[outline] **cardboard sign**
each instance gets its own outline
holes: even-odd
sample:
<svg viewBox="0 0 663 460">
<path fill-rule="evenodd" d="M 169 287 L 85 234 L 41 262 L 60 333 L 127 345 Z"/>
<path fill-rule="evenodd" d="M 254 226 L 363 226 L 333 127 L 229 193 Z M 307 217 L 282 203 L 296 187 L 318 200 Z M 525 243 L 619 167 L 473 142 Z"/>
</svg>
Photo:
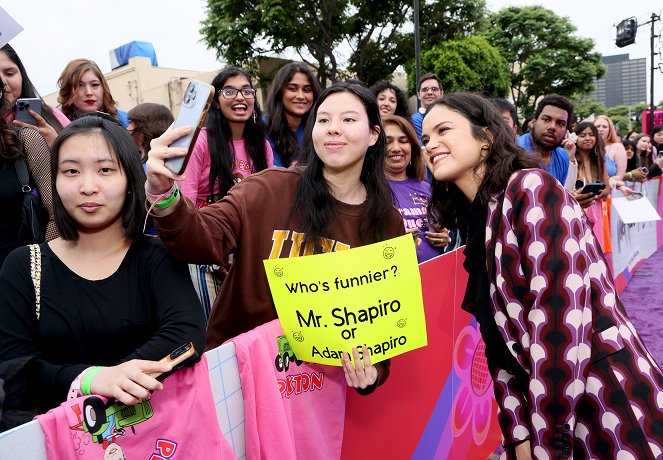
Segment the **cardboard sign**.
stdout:
<svg viewBox="0 0 663 460">
<path fill-rule="evenodd" d="M 420 278 L 415 247 L 410 234 L 397 238 L 349 250 L 295 258 L 265 260 L 264 264 L 277 312 L 285 333 L 298 359 L 310 362 L 341 366 L 342 352 L 350 352 L 354 346 L 361 351 L 364 345 L 369 349 L 372 363 L 376 363 L 426 345 L 427 339 Z"/>
</svg>

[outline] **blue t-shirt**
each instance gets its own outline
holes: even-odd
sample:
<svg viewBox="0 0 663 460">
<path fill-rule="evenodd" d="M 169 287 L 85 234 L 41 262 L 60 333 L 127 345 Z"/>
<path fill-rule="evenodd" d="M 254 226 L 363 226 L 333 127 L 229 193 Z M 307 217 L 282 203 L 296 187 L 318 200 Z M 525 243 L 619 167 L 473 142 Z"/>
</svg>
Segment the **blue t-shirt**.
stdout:
<svg viewBox="0 0 663 460">
<path fill-rule="evenodd" d="M 273 140 L 266 135 L 266 138 L 270 145 L 272 149 L 274 162 L 273 166 L 285 167 L 282 161 L 280 155 L 277 151 Z M 301 148 L 303 146 L 303 138 L 305 130 L 304 124 L 300 124 L 300 125 L 294 133 L 297 141 Z M 264 119 L 266 121 L 266 115 Z"/>
<path fill-rule="evenodd" d="M 552 157 L 549 165 L 541 164 L 538 166 L 542 169 L 546 171 L 558 180 L 563 186 L 565 183 L 567 178 L 570 161 L 567 153 L 565 149 L 561 147 L 557 147 L 552 152 Z M 517 142 L 520 147 L 529 152 L 536 152 L 529 132 L 518 137 Z"/>
<path fill-rule="evenodd" d="M 412 123 L 415 129 L 418 141 L 421 143 L 422 132 L 422 128 L 423 114 L 418 111 L 412 115 L 411 118 Z"/>
</svg>

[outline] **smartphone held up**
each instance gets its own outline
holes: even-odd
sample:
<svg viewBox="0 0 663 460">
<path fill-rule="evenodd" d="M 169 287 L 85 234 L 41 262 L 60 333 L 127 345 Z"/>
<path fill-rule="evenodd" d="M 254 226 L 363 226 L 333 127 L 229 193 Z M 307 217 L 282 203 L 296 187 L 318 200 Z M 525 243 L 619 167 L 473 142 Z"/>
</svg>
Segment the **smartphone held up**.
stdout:
<svg viewBox="0 0 663 460">
<path fill-rule="evenodd" d="M 166 167 L 176 174 L 182 174 L 185 169 L 199 133 L 202 127 L 214 95 L 214 88 L 213 86 L 197 80 L 192 80 L 189 84 L 184 94 L 183 101 L 175 121 L 173 125 L 173 129 L 185 126 L 190 126 L 193 128 L 190 133 L 178 139 L 171 144 L 171 147 L 186 148 L 188 153 L 184 156 L 166 159 L 165 162 Z"/>
<path fill-rule="evenodd" d="M 42 107 L 42 102 L 40 98 L 20 98 L 16 100 L 16 114 L 15 119 L 22 122 L 37 126 L 39 125 L 38 121 L 29 113 L 32 111 L 41 117 Z"/>
</svg>

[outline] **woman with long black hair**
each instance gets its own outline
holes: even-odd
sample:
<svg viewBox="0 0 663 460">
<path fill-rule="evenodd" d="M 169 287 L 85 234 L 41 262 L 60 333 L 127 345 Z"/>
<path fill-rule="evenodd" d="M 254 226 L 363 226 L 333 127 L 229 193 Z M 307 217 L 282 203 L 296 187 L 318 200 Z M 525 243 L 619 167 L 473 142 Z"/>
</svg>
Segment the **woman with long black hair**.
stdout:
<svg viewBox="0 0 663 460">
<path fill-rule="evenodd" d="M 251 82 L 251 76 L 246 70 L 235 67 L 229 67 L 222 70 L 212 81 L 215 93 L 204 127 L 200 132 L 185 171 L 184 177 L 179 183 L 183 195 L 191 200 L 196 207 L 204 207 L 223 198 L 233 186 L 251 174 L 261 171 L 273 165 L 272 150 L 265 137 L 260 108 L 256 98 L 256 91 Z M 203 265 L 190 265 L 190 273 L 207 317 L 221 286 L 226 271 L 220 266 Z"/>
<path fill-rule="evenodd" d="M 187 128 L 169 131 L 153 142 L 147 165 L 147 197 L 154 205 L 155 221 L 163 242 L 177 258 L 192 263 L 225 265 L 230 254 L 234 254 L 234 261 L 214 306 L 208 328 L 207 347 L 212 348 L 231 338 L 277 318 L 262 260 L 270 258 L 295 257 L 315 253 L 337 251 L 380 241 L 404 234 L 403 220 L 391 204 L 391 194 L 384 175 L 385 139 L 375 98 L 370 91 L 357 85 L 341 83 L 326 89 L 314 106 L 306 130 L 307 166 L 287 169 L 277 168 L 258 173 L 246 179 L 221 200 L 197 211 L 190 201 L 181 199 L 175 183 L 177 177 L 164 166 L 164 159 L 182 155 L 181 149 L 168 148 L 173 141 L 187 132 Z M 349 384 L 369 392 L 384 381 L 388 374 L 388 363 L 371 365 L 367 352 L 355 371 L 349 371 Z"/>
<path fill-rule="evenodd" d="M 320 85 L 308 66 L 300 62 L 292 62 L 282 67 L 275 76 L 267 97 L 265 122 L 267 126 L 268 138 L 274 153 L 274 166 L 290 167 L 302 158 L 305 127 L 313 105 L 319 96 L 321 91 Z"/>
</svg>

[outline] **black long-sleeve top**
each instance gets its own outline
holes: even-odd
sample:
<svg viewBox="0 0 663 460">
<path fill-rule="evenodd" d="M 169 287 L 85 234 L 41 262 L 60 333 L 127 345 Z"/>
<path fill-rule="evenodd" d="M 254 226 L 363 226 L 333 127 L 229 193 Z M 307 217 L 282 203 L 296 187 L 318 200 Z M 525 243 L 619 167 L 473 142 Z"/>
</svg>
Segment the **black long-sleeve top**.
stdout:
<svg viewBox="0 0 663 460">
<path fill-rule="evenodd" d="M 132 244 L 116 272 L 106 279 L 93 281 L 82 278 L 70 270 L 45 243 L 40 246 L 42 254 L 41 287 L 41 315 L 38 321 L 35 312 L 35 290 L 30 274 L 30 255 L 27 247 L 17 249 L 8 256 L 0 272 L 0 361 L 26 356 L 34 356 L 24 375 L 28 383 L 28 394 L 23 404 L 45 411 L 64 402 L 71 383 L 80 372 L 92 365 L 112 366 L 133 359 L 159 360 L 184 343 L 192 341 L 201 354 L 205 344 L 205 322 L 203 313 L 185 265 L 174 260 L 158 239 L 142 237 Z"/>
</svg>

